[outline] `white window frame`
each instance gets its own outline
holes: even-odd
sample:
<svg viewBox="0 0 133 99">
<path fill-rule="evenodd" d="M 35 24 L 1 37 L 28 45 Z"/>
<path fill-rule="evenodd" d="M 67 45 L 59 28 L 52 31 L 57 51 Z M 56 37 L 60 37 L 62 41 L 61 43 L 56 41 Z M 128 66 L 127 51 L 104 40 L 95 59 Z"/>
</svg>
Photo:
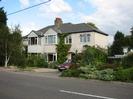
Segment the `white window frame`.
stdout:
<svg viewBox="0 0 133 99">
<path fill-rule="evenodd" d="M 57 61 L 57 53 L 45 53 L 46 55 L 46 61 L 49 62 L 53 62 Z M 52 60 L 53 61 L 50 61 L 48 56 L 49 54 L 53 55 Z"/>
<path fill-rule="evenodd" d="M 83 33 L 85 34 L 80 34 L 80 42 L 82 43 L 86 43 L 90 42 L 90 36 L 92 36 L 88 33 Z"/>
<path fill-rule="evenodd" d="M 38 37 L 28 37 L 28 45 L 34 45 L 38 45 Z M 31 38 L 37 39 L 36 40 L 36 44 L 35 44 L 35 40 L 33 44 L 31 42 Z"/>
<path fill-rule="evenodd" d="M 57 36 L 55 35 L 46 35 L 45 37 L 44 35 L 45 43 L 46 44 L 57 44 Z M 55 40 L 50 40 L 52 41 L 51 43 L 49 39 L 50 39 L 50 36 L 54 36 L 51 38 Z"/>
<path fill-rule="evenodd" d="M 72 39 L 71 35 L 67 35 L 69 36 L 65 37 L 65 44 L 71 44 L 72 43 Z"/>
</svg>

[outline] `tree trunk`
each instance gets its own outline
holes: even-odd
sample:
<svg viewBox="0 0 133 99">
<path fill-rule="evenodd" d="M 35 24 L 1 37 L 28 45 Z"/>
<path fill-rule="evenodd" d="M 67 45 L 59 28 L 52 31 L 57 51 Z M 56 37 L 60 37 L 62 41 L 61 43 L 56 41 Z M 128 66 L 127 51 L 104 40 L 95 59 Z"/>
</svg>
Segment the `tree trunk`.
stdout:
<svg viewBox="0 0 133 99">
<path fill-rule="evenodd" d="M 5 67 L 7 68 L 8 61 L 7 58 L 7 54 L 5 57 Z"/>
<path fill-rule="evenodd" d="M 5 62 L 5 68 L 7 68 L 8 61 L 6 59 Z"/>
<path fill-rule="evenodd" d="M 6 56 L 5 63 L 5 67 L 7 68 L 10 57 L 11 56 L 7 57 L 9 56 Z"/>
</svg>

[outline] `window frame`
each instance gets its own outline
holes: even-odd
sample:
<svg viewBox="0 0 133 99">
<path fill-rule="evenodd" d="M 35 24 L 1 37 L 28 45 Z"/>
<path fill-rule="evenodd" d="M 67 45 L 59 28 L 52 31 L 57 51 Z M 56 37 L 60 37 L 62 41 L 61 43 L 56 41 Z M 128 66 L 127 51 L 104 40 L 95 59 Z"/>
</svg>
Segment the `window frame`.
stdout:
<svg viewBox="0 0 133 99">
<path fill-rule="evenodd" d="M 65 37 L 65 44 L 72 44 L 72 37 L 73 36 L 69 35 Z"/>
<path fill-rule="evenodd" d="M 45 43 L 46 44 L 56 44 L 57 42 L 56 38 L 57 40 L 57 36 L 56 35 L 46 35 L 45 37 L 44 35 Z M 53 36 L 51 38 L 53 39 L 50 40 L 50 36 L 51 36 Z"/>
<path fill-rule="evenodd" d="M 38 37 L 28 37 L 28 45 L 38 45 Z"/>
<path fill-rule="evenodd" d="M 92 36 L 88 33 L 83 33 L 85 34 L 80 34 L 80 43 L 86 43 L 90 42 L 90 36 Z"/>
</svg>

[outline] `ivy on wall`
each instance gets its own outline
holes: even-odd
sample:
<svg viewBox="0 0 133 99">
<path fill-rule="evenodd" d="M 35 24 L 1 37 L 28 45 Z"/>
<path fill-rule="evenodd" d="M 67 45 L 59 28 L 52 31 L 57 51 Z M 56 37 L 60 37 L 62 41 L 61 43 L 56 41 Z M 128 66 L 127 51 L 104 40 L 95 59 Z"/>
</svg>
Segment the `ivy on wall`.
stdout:
<svg viewBox="0 0 133 99">
<path fill-rule="evenodd" d="M 71 45 L 69 44 L 65 44 L 65 37 L 69 35 L 70 34 L 61 33 L 63 34 L 58 34 L 59 40 L 58 44 L 55 46 L 57 46 L 56 51 L 57 49 L 57 60 L 59 64 L 60 62 L 60 64 L 66 61 L 67 59 L 68 52 L 71 47 Z"/>
</svg>

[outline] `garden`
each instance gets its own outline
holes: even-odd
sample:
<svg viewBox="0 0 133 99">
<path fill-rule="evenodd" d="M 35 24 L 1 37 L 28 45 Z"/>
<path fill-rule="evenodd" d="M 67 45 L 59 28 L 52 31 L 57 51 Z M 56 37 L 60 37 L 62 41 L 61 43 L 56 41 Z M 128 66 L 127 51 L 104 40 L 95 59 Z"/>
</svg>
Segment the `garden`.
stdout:
<svg viewBox="0 0 133 99">
<path fill-rule="evenodd" d="M 132 82 L 133 80 L 133 53 L 131 53 L 126 56 L 120 61 L 116 62 L 115 60 L 113 63 L 108 63 L 107 53 L 101 49 L 100 48 L 96 48 L 88 46 L 85 46 L 85 50 L 81 53 L 83 54 L 76 54 L 74 60 L 75 61 L 72 65 L 71 68 L 66 70 L 62 72 L 61 76 L 66 77 L 77 77 L 87 79 L 97 79 L 107 81 L 125 81 Z"/>
</svg>

